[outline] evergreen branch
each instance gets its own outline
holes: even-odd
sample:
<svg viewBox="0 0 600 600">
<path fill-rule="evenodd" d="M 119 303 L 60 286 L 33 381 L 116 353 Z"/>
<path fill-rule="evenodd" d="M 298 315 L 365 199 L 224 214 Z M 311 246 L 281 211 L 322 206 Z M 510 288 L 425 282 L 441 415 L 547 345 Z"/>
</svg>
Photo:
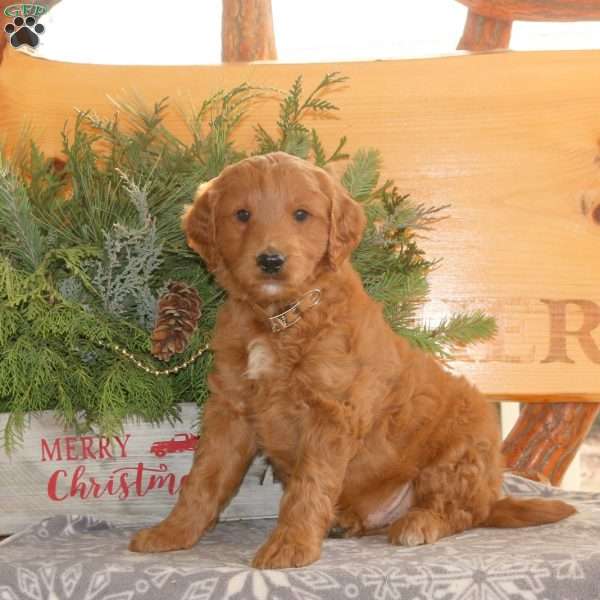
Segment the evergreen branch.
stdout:
<svg viewBox="0 0 600 600">
<path fill-rule="evenodd" d="M 366 201 L 374 190 L 378 180 L 381 166 L 381 158 L 379 152 L 373 149 L 367 150 L 359 150 L 354 156 L 351 162 L 347 167 L 342 178 L 342 183 L 352 197 L 359 201 Z"/>
<path fill-rule="evenodd" d="M 311 131 L 311 145 L 314 157 L 314 161 L 317 166 L 323 167 L 332 162 L 348 159 L 349 155 L 341 151 L 346 144 L 347 138 L 344 136 L 341 138 L 336 148 L 328 158 L 326 156 L 325 150 L 319 137 L 317 131 L 313 128 Z"/>
<path fill-rule="evenodd" d="M 23 434 L 25 427 L 26 420 L 25 419 L 27 413 L 17 407 L 11 407 L 10 411 L 3 408 L 2 412 L 9 412 L 4 429 L 1 433 L 0 440 L 0 448 L 3 449 L 7 456 L 9 456 L 13 450 L 22 445 L 23 439 Z"/>
<path fill-rule="evenodd" d="M 277 125 L 284 134 L 289 129 L 290 125 L 296 123 L 299 117 L 300 105 L 300 100 L 302 92 L 303 80 L 301 75 L 296 78 L 288 94 L 281 103 L 280 108 L 280 117 Z"/>
<path fill-rule="evenodd" d="M 397 334 L 408 340 L 410 344 L 428 353 L 443 359 L 449 358 L 448 346 L 443 344 L 431 331 L 424 327 L 416 326 L 411 327 L 404 325 L 400 325 L 394 328 Z"/>
<path fill-rule="evenodd" d="M 346 135 L 341 137 L 338 145 L 334 151 L 326 161 L 326 164 L 332 162 L 340 161 L 341 160 L 345 160 L 349 158 L 349 154 L 342 152 L 342 150 L 345 146 L 347 141 Z"/>
<path fill-rule="evenodd" d="M 298 128 L 289 130 L 281 147 L 281 150 L 295 156 L 305 159 L 307 158 L 311 147 L 311 140 L 306 130 Z"/>
<path fill-rule="evenodd" d="M 480 310 L 467 313 L 454 315 L 450 318 L 444 319 L 434 328 L 430 330 L 433 337 L 448 345 L 464 345 L 468 343 L 483 341 L 489 339 L 495 335 L 497 331 L 497 326 L 494 318 L 487 316 Z"/>
<path fill-rule="evenodd" d="M 42 260 L 45 248 L 45 241 L 42 233 L 35 219 L 30 201 L 23 185 L 10 170 L 2 155 L 0 155 L 0 250 L 13 258 L 18 263 L 31 272 L 35 270 Z"/>
<path fill-rule="evenodd" d="M 317 99 L 317 95 L 323 91 L 327 90 L 336 85 L 348 81 L 349 77 L 340 75 L 339 72 L 333 72 L 325 75 L 323 78 L 313 91 L 309 94 L 297 113 L 302 113 L 305 109 L 320 110 L 338 110 L 338 107 L 327 101 Z"/>
<path fill-rule="evenodd" d="M 325 152 L 320 139 L 314 127 L 311 131 L 311 145 L 314 157 L 315 164 L 321 167 L 325 166 L 327 162 Z"/>
<path fill-rule="evenodd" d="M 65 188 L 66 180 L 60 169 L 61 163 L 59 158 L 48 159 L 32 141 L 29 146 L 29 154 L 17 158 L 13 155 L 12 162 L 24 176 L 19 178 L 32 205 L 32 212 L 39 226 L 43 231 L 43 224 L 39 217 L 40 211 L 54 211 L 60 200 Z"/>
<path fill-rule="evenodd" d="M 257 140 L 261 149 L 269 148 L 281 150 L 305 158 L 314 142 L 311 138 L 311 131 L 301 122 L 308 112 L 323 113 L 338 110 L 337 106 L 327 100 L 320 98 L 321 94 L 337 84 L 344 82 L 348 79 L 336 73 L 331 73 L 325 75 L 319 83 L 308 95 L 302 103 L 303 85 L 303 76 L 298 76 L 287 94 L 281 101 L 279 117 L 277 124 L 280 134 L 279 140 L 275 141 L 275 146 L 271 143 L 273 139 L 264 135 L 264 129 L 258 132 Z"/>
<path fill-rule="evenodd" d="M 0 305 L 0 348 L 5 346 L 16 337 L 19 331 L 23 328 L 24 324 L 23 320 L 18 310 L 13 307 Z"/>
<path fill-rule="evenodd" d="M 494 319 L 485 315 L 482 311 L 473 311 L 475 312 L 456 315 L 442 321 L 434 329 L 424 325 L 414 326 L 400 325 L 395 331 L 407 339 L 414 345 L 443 359 L 450 359 L 454 351 L 469 344 L 484 341 L 493 337 L 497 330 L 496 324 Z"/>
<path fill-rule="evenodd" d="M 378 301 L 395 308 L 401 305 L 405 305 L 411 303 L 420 303 L 426 298 L 428 291 L 428 286 L 425 278 L 419 273 L 413 271 L 407 274 L 392 270 L 372 279 L 368 276 L 364 278 L 365 286 L 370 295 Z"/>
<path fill-rule="evenodd" d="M 138 407 L 140 416 L 147 422 L 156 423 L 162 420 L 172 420 L 177 418 L 178 412 L 172 388 L 164 378 L 155 378 L 150 375 L 140 376 L 135 371 L 136 367 L 122 361 L 116 361 L 104 372 L 99 383 L 99 391 L 97 409 L 97 419 L 102 435 L 112 436 L 122 432 L 123 422 L 130 413 L 128 406 L 129 398 L 138 397 L 142 401 Z M 156 416 L 156 406 L 162 406 L 164 411 L 159 420 Z"/>
<path fill-rule="evenodd" d="M 149 214 L 148 199 L 148 189 L 150 185 L 150 181 L 142 188 L 122 170 L 117 168 L 116 171 L 118 172 L 122 179 L 130 199 L 137 211 L 140 227 L 145 228 L 151 225 L 152 220 Z"/>
<path fill-rule="evenodd" d="M 278 144 L 266 130 L 259 124 L 254 128 L 256 141 L 258 144 L 258 154 L 266 154 L 272 152 L 277 151 L 279 148 Z"/>
<path fill-rule="evenodd" d="M 56 275 L 59 269 L 63 267 L 83 285 L 87 292 L 97 296 L 98 294 L 88 273 L 89 263 L 95 259 L 99 260 L 101 256 L 100 250 L 93 246 L 75 246 L 68 248 L 51 250 L 46 255 L 40 270 L 44 274 L 53 272 Z"/>
<path fill-rule="evenodd" d="M 448 217 L 439 214 L 451 206 L 449 205 L 432 206 L 428 207 L 421 203 L 417 204 L 411 201 L 408 194 L 400 194 L 393 181 L 387 179 L 384 184 L 372 193 L 375 209 L 379 211 L 379 218 L 394 223 L 396 227 L 404 230 L 409 229 L 430 230 L 435 224 Z"/>
</svg>

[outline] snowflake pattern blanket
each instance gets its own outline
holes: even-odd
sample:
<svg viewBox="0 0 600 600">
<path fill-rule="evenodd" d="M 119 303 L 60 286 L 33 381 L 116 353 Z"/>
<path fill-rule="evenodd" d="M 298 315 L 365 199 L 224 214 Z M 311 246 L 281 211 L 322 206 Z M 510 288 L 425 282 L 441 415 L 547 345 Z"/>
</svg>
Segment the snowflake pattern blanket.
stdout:
<svg viewBox="0 0 600 600">
<path fill-rule="evenodd" d="M 506 492 L 514 495 L 560 497 L 576 505 L 578 514 L 558 524 L 515 530 L 478 529 L 448 538 L 430 546 L 405 548 L 388 545 L 383 537 L 355 539 L 329 539 L 325 541 L 321 560 L 307 568 L 276 571 L 260 571 L 249 568 L 250 560 L 274 524 L 272 519 L 221 523 L 191 550 L 159 555 L 141 555 L 127 552 L 127 544 L 133 528 L 120 528 L 91 517 L 53 517 L 32 526 L 0 544 L 0 600 L 187 600 L 344 599 L 365 598 L 379 600 L 411 599 L 462 600 L 568 599 L 590 600 L 600 598 L 600 494 L 566 492 L 509 475 L 505 482 Z"/>
</svg>

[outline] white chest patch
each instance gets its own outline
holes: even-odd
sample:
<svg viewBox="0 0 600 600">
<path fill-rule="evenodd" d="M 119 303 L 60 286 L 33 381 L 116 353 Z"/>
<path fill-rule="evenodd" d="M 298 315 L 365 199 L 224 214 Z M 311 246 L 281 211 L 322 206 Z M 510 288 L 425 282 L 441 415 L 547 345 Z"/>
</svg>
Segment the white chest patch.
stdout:
<svg viewBox="0 0 600 600">
<path fill-rule="evenodd" d="M 277 283 L 267 283 L 262 286 L 262 292 L 268 295 L 273 295 L 277 294 L 280 290 L 281 289 L 281 285 Z"/>
<path fill-rule="evenodd" d="M 258 379 L 263 376 L 272 372 L 274 367 L 274 357 L 268 345 L 262 339 L 254 339 L 248 345 L 248 358 L 247 369 L 244 375 L 249 379 Z"/>
</svg>

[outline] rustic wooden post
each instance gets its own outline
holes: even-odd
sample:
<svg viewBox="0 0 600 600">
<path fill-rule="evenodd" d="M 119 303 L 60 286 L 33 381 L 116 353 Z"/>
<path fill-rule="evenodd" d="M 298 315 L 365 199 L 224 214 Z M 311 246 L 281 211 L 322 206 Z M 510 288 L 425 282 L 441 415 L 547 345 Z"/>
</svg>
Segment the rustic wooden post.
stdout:
<svg viewBox="0 0 600 600">
<path fill-rule="evenodd" d="M 483 16 L 469 9 L 467 19 L 463 33 L 457 48 L 458 50 L 483 51 L 501 49 L 507 49 L 510 41 L 512 26 L 512 21 L 501 20 Z"/>
<path fill-rule="evenodd" d="M 600 20 L 600 0 L 563 0 L 551 2 L 547 0 L 456 0 L 469 8 L 466 25 L 457 49 L 475 51 L 501 49 L 508 48 L 511 34 L 512 22 L 516 20 L 541 21 L 569 21 Z"/>
<path fill-rule="evenodd" d="M 600 0 L 511 0 L 457 0 L 479 15 L 502 20 L 549 21 L 567 21 L 600 20 Z"/>
<path fill-rule="evenodd" d="M 271 0 L 223 0 L 222 27 L 222 62 L 245 62 L 261 60 L 276 60 L 277 56 L 274 36 Z"/>
<path fill-rule="evenodd" d="M 504 441 L 503 450 L 507 468 L 522 473 L 534 473 L 542 480 L 546 478 L 554 485 L 560 485 L 563 476 L 592 425 L 600 409 L 600 404 L 577 402 L 575 398 L 573 402 L 551 403 L 529 403 L 522 406 L 519 418 L 513 429 Z"/>
</svg>

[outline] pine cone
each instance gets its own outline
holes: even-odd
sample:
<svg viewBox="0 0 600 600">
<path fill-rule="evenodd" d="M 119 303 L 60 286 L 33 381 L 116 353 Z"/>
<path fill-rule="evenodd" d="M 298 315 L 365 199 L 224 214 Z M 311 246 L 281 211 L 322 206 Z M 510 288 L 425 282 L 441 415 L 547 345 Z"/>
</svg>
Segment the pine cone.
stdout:
<svg viewBox="0 0 600 600">
<path fill-rule="evenodd" d="M 201 315 L 201 300 L 196 290 L 183 282 L 171 282 L 168 286 L 168 290 L 159 300 L 157 320 L 151 336 L 152 343 L 151 353 L 160 360 L 167 361 L 176 353 L 182 353 L 188 345 L 190 338 L 196 329 Z"/>
</svg>

